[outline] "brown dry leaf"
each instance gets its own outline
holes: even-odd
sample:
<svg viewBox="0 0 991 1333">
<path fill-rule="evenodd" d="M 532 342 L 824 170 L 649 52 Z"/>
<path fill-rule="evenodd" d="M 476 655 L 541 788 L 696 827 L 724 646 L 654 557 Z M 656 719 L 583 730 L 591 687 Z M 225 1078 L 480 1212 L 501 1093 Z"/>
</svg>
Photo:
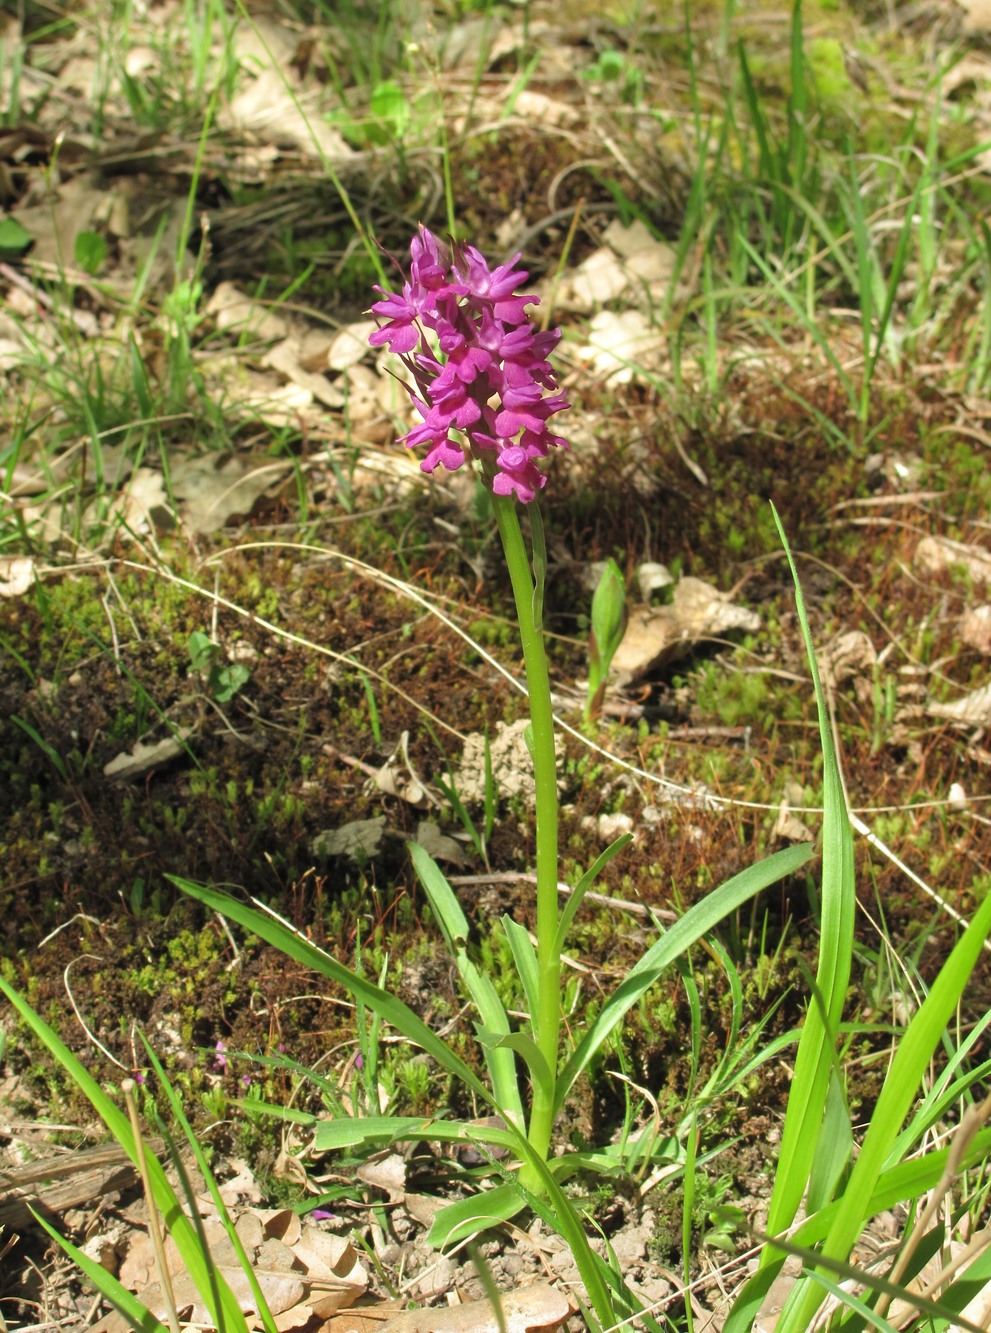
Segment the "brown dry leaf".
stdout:
<svg viewBox="0 0 991 1333">
<path fill-rule="evenodd" d="M 30 264 L 46 264 L 60 270 L 75 269 L 76 240 L 81 232 L 98 230 L 107 219 L 112 207 L 112 197 L 104 184 L 97 184 L 95 176 L 79 175 L 66 180 L 43 202 L 12 210 L 11 214 L 31 236 L 34 242 L 28 257 Z"/>
<path fill-rule="evenodd" d="M 979 583 L 991 583 L 991 553 L 979 546 L 966 544 L 945 538 L 926 536 L 919 541 L 915 554 L 915 564 L 926 573 L 938 573 L 954 566 L 963 566 L 972 582 Z"/>
<path fill-rule="evenodd" d="M 494 1304 L 488 1300 L 480 1300 L 446 1308 L 408 1311 L 389 1320 L 380 1327 L 380 1333 L 500 1333 L 500 1323 Z M 503 1296 L 500 1303 L 506 1333 L 547 1333 L 562 1326 L 574 1311 L 565 1295 L 546 1282 L 537 1282 L 531 1286 Z"/>
<path fill-rule="evenodd" d="M 730 602 L 727 595 L 700 579 L 685 577 L 676 585 L 672 604 L 657 608 L 639 608 L 631 611 L 625 635 L 613 660 L 611 673 L 617 684 L 624 685 L 640 678 L 689 650 L 695 643 L 721 637 L 732 631 L 756 632 L 760 625 L 760 617 L 750 609 Z"/>
<path fill-rule="evenodd" d="M 162 473 L 156 469 L 139 467 L 128 480 L 111 505 L 106 520 L 115 524 L 119 523 L 134 533 L 146 533 L 155 528 L 175 528 L 175 522 Z M 93 509 L 96 516 L 96 504 Z"/>
<path fill-rule="evenodd" d="M 290 336 L 268 350 L 261 363 L 263 367 L 277 371 L 293 384 L 305 389 L 318 401 L 331 408 L 342 408 L 345 404 L 345 398 L 341 391 L 332 384 L 323 373 L 306 370 L 302 363 L 303 348 L 299 337 Z"/>
<path fill-rule="evenodd" d="M 339 133 L 324 120 L 313 96 L 305 90 L 289 64 L 280 69 L 266 68 L 239 93 L 221 113 L 218 119 L 222 128 L 247 137 L 266 147 L 294 149 L 306 156 L 338 166 L 351 160 L 355 153 Z"/>
<path fill-rule="evenodd" d="M 404 1304 L 398 1300 L 383 1300 L 368 1304 L 358 1304 L 344 1313 L 336 1314 L 323 1325 L 318 1333 L 379 1333 L 385 1322 L 404 1310 Z"/>
<path fill-rule="evenodd" d="M 372 320 L 360 320 L 341 327 L 330 341 L 326 351 L 325 362 L 328 368 L 337 371 L 346 370 L 363 360 L 370 352 L 368 338 L 377 327 L 377 322 Z"/>
<path fill-rule="evenodd" d="M 290 1210 L 264 1211 L 247 1210 L 237 1218 L 236 1227 L 266 1301 L 281 1330 L 305 1327 L 315 1320 L 325 1320 L 366 1292 L 368 1278 L 355 1250 L 348 1240 L 322 1231 L 315 1224 L 303 1223 Z M 252 1325 L 257 1322 L 257 1302 L 224 1227 L 215 1219 L 203 1222 L 203 1229 L 215 1270 L 223 1275 Z M 158 1318 L 165 1319 L 165 1309 L 148 1234 L 137 1233 L 121 1266 L 120 1278 Z M 166 1262 L 172 1277 L 177 1307 L 183 1321 L 213 1327 L 208 1312 L 186 1271 L 173 1240 L 166 1241 Z M 127 1324 L 114 1312 L 95 1326 L 99 1333 L 125 1333 Z M 281 1237 L 292 1237 L 293 1244 L 287 1244 Z"/>
<path fill-rule="evenodd" d="M 152 744 L 137 742 L 130 751 L 121 753 L 104 765 L 103 772 L 105 777 L 121 781 L 131 781 L 170 762 L 181 754 L 185 748 L 184 742 L 192 733 L 192 728 L 177 728 L 177 733 Z"/>
<path fill-rule="evenodd" d="M 653 327 L 644 313 L 634 308 L 621 312 L 601 311 L 595 315 L 589 327 L 589 342 L 577 349 L 577 355 L 590 363 L 594 374 L 604 377 L 606 384 L 613 385 L 630 382 L 638 372 L 642 373 L 656 368 L 665 343 L 665 337 Z"/>
<path fill-rule="evenodd" d="M 653 307 L 666 296 L 675 267 L 675 250 L 668 243 L 655 240 L 645 225 L 638 220 L 627 228 L 615 219 L 602 236 L 605 243 L 562 280 L 556 291 L 557 303 L 575 310 L 588 312 L 608 301 L 622 297 L 636 306 Z"/>
<path fill-rule="evenodd" d="M 182 517 L 192 532 L 206 534 L 218 530 L 232 517 L 249 515 L 258 499 L 267 491 L 278 485 L 289 470 L 289 463 L 268 461 L 254 466 L 250 460 L 215 454 L 196 457 L 179 458 L 173 465 L 171 476 L 173 493 L 180 500 Z"/>
<path fill-rule="evenodd" d="M 819 662 L 824 682 L 829 686 L 834 687 L 855 676 L 871 677 L 878 655 L 868 635 L 862 629 L 838 633 L 820 653 Z"/>
<path fill-rule="evenodd" d="M 33 557 L 4 556 L 0 558 L 0 597 L 20 597 L 29 590 L 35 579 L 35 569 Z"/>
<path fill-rule="evenodd" d="M 966 33 L 979 34 L 991 32 L 991 0 L 956 0 L 965 13 L 964 29 Z"/>
<path fill-rule="evenodd" d="M 219 331 L 232 330 L 247 333 L 260 340 L 273 342 L 286 337 L 288 332 L 288 323 L 282 316 L 272 310 L 270 304 L 253 300 L 232 281 L 223 281 L 218 285 L 205 306 L 205 314 L 213 318 Z"/>
<path fill-rule="evenodd" d="M 375 1155 L 357 1168 L 357 1176 L 362 1182 L 386 1193 L 390 1203 L 401 1203 L 405 1196 L 406 1180 L 405 1160 L 394 1151 Z"/>
<path fill-rule="evenodd" d="M 991 727 L 991 682 L 951 703 L 929 703 L 925 711 L 931 716 L 979 728 Z"/>
<path fill-rule="evenodd" d="M 991 655 L 991 604 L 984 604 L 977 607 L 969 608 L 960 619 L 958 631 L 962 642 L 982 655 Z"/>
</svg>

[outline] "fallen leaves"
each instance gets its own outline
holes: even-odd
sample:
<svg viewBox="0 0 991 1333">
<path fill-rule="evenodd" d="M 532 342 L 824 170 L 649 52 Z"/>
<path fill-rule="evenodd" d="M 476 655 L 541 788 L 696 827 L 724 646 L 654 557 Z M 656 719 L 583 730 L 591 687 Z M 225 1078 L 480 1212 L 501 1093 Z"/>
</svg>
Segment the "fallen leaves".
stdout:
<svg viewBox="0 0 991 1333">
<path fill-rule="evenodd" d="M 625 636 L 613 659 L 612 674 L 617 685 L 626 685 L 647 675 L 686 652 L 694 645 L 702 641 L 720 638 L 733 631 L 756 632 L 760 626 L 760 617 L 749 608 L 733 603 L 728 596 L 701 579 L 684 577 L 675 586 L 671 604 L 659 607 L 642 607 L 631 610 Z"/>
<path fill-rule="evenodd" d="M 368 1276 L 350 1242 L 299 1218 L 291 1209 L 274 1210 L 245 1210 L 236 1217 L 235 1231 L 248 1256 L 254 1276 L 280 1331 L 287 1332 L 323 1322 L 358 1299 L 368 1288 Z M 228 1232 L 216 1215 L 202 1220 L 202 1230 L 214 1270 L 227 1281 L 251 1327 L 261 1326 L 258 1300 Z M 164 1322 L 167 1310 L 155 1266 L 151 1240 L 144 1231 L 133 1236 L 118 1275 L 123 1285 L 134 1291 L 149 1310 Z M 177 1311 L 183 1322 L 212 1328 L 210 1312 L 182 1264 L 177 1247 L 168 1240 L 165 1250 Z M 127 1333 L 131 1325 L 115 1311 L 93 1325 L 94 1333 Z"/>
<path fill-rule="evenodd" d="M 560 1327 L 573 1312 L 568 1299 L 550 1283 L 538 1282 L 524 1289 L 508 1294 L 500 1299 L 498 1311 L 493 1301 L 481 1300 L 439 1309 L 411 1310 L 394 1317 L 381 1326 L 380 1333 L 548 1333 Z"/>
</svg>

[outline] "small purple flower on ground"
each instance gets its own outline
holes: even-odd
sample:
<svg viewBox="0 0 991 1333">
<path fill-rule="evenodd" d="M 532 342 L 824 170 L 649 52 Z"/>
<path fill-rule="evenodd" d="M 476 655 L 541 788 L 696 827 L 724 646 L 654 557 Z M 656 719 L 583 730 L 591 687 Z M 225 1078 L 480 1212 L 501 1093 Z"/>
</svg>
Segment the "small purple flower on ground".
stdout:
<svg viewBox="0 0 991 1333">
<path fill-rule="evenodd" d="M 225 1042 L 218 1040 L 215 1046 L 215 1055 L 212 1068 L 217 1071 L 223 1070 L 226 1066 L 227 1062 Z"/>
<path fill-rule="evenodd" d="M 547 456 L 551 447 L 567 447 L 565 440 L 548 429 L 548 418 L 568 407 L 548 359 L 561 337 L 560 329 L 540 331 L 532 325 L 525 307 L 538 304 L 538 298 L 516 293 L 529 274 L 516 267 L 520 255 L 492 270 L 475 246 L 454 243 L 449 252 L 422 224 L 411 243 L 410 277 L 398 295 L 376 287 L 382 298 L 370 308 L 383 323 L 368 339 L 373 346 L 387 346 L 403 360 L 417 387 L 409 393 L 422 422 L 401 438 L 406 447 L 429 446 L 420 468 L 431 473 L 439 464 L 451 472 L 472 456 L 494 493 L 530 503 L 547 480 L 534 461 Z"/>
</svg>

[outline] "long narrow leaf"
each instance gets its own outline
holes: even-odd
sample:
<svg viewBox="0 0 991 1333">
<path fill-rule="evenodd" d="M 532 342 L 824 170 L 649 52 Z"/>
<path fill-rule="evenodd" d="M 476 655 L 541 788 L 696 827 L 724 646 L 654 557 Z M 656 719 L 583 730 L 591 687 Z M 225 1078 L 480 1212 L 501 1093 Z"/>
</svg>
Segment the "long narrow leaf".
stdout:
<svg viewBox="0 0 991 1333">
<path fill-rule="evenodd" d="M 474 1003 L 484 1028 L 501 1036 L 510 1036 L 511 1030 L 505 1008 L 490 977 L 475 966 L 467 952 L 468 922 L 451 887 L 437 864 L 419 844 L 410 841 L 409 848 L 415 871 L 428 897 L 465 987 Z M 495 1099 L 500 1111 L 522 1128 L 525 1120 L 513 1052 L 496 1042 L 484 1045 L 485 1058 Z"/>
<path fill-rule="evenodd" d="M 211 1274 L 209 1256 L 205 1254 L 194 1227 L 184 1212 L 157 1158 L 146 1152 L 145 1157 L 154 1199 L 170 1235 L 177 1247 L 187 1271 L 218 1327 L 224 1327 L 230 1333 L 247 1333 L 247 1325 L 239 1304 L 222 1276 Z M 138 1153 L 128 1118 L 107 1095 L 78 1059 L 17 991 L 0 976 L 0 989 L 89 1101 L 134 1165 L 138 1167 Z M 214 1282 L 220 1294 L 220 1308 L 216 1308 L 212 1294 Z"/>
<path fill-rule="evenodd" d="M 583 874 L 567 899 L 561 912 L 555 946 L 557 952 L 563 953 L 566 943 L 567 934 L 576 913 L 589 889 L 612 859 L 633 841 L 631 833 L 624 833 L 612 842 Z"/>
<path fill-rule="evenodd" d="M 422 1049 L 484 1102 L 491 1104 L 493 1096 L 471 1068 L 463 1061 L 402 1001 L 345 966 L 311 943 L 278 916 L 247 905 L 223 892 L 169 875 L 170 882 L 184 892 L 255 934 L 290 957 L 333 981 L 363 1000 L 365 1004 L 410 1041 Z"/>
<path fill-rule="evenodd" d="M 629 1010 L 669 965 L 724 918 L 768 886 L 796 871 L 810 859 L 813 851 L 807 846 L 794 846 L 785 849 L 746 869 L 710 893 L 686 912 L 640 959 L 610 997 L 573 1053 L 557 1079 L 556 1110 L 559 1110 L 575 1081 L 593 1059 L 603 1043 Z"/>
<path fill-rule="evenodd" d="M 506 913 L 501 919 L 523 989 L 531 1022 L 537 1011 L 537 1003 L 539 980 L 538 966 L 535 948 L 526 929 Z"/>
<path fill-rule="evenodd" d="M 908 1028 L 891 1063 L 862 1145 L 822 1248 L 823 1257 L 845 1262 L 861 1233 L 868 1214 L 864 1203 L 872 1197 L 883 1167 L 946 1027 L 974 970 L 991 927 L 991 896 L 979 906 L 971 923 L 954 948 Z M 778 1324 L 778 1333 L 802 1333 L 809 1325 L 822 1295 L 809 1277 L 795 1286 Z"/>
<path fill-rule="evenodd" d="M 796 603 L 815 689 L 824 769 L 823 864 L 822 868 L 820 950 L 814 988 L 821 1003 L 810 1004 L 797 1052 L 767 1224 L 771 1234 L 785 1230 L 794 1220 L 816 1158 L 835 1053 L 835 1043 L 850 976 L 856 904 L 852 836 L 832 733 L 797 572 L 776 511 L 775 520 L 788 557 L 795 586 Z"/>
</svg>

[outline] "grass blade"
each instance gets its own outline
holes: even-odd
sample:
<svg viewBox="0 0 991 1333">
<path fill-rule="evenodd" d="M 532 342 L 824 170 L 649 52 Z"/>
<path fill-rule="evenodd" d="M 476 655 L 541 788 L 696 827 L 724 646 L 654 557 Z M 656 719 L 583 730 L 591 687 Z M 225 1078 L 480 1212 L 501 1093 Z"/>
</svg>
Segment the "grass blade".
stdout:
<svg viewBox="0 0 991 1333">
<path fill-rule="evenodd" d="M 412 1009 L 397 998 L 345 966 L 312 944 L 279 917 L 243 903 L 226 893 L 173 876 L 168 879 L 182 891 L 255 934 L 290 957 L 340 985 L 350 993 L 358 997 L 374 1012 L 428 1054 L 486 1104 L 492 1104 L 492 1094 L 469 1066 L 454 1053 Z"/>
<path fill-rule="evenodd" d="M 410 841 L 409 848 L 415 871 L 425 891 L 466 990 L 475 1004 L 483 1028 L 497 1038 L 511 1037 L 511 1029 L 505 1008 L 490 977 L 476 967 L 467 954 L 468 922 L 449 883 L 436 863 L 419 844 Z M 513 1052 L 502 1041 L 490 1042 L 483 1040 L 483 1048 L 496 1103 L 501 1113 L 522 1128 L 525 1122 Z"/>
<path fill-rule="evenodd" d="M 153 1155 L 147 1154 L 147 1166 L 155 1202 L 171 1237 L 175 1242 L 185 1267 L 218 1327 L 230 1333 L 248 1333 L 245 1317 L 229 1286 L 219 1273 L 212 1273 L 209 1256 L 205 1254 L 192 1223 L 183 1211 L 161 1165 Z M 0 976 L 0 991 L 10 1002 L 90 1102 L 133 1164 L 138 1167 L 138 1155 L 129 1120 L 58 1036 L 4 978 Z M 219 1308 L 212 1295 L 212 1283 L 220 1293 Z"/>
<path fill-rule="evenodd" d="M 697 903 L 648 950 L 614 991 L 573 1053 L 558 1078 L 556 1094 L 556 1110 L 560 1110 L 568 1091 L 593 1058 L 606 1039 L 632 1006 L 674 960 L 726 916 L 768 886 L 796 871 L 810 859 L 813 851 L 806 845 L 787 848 L 742 871 Z"/>
</svg>

